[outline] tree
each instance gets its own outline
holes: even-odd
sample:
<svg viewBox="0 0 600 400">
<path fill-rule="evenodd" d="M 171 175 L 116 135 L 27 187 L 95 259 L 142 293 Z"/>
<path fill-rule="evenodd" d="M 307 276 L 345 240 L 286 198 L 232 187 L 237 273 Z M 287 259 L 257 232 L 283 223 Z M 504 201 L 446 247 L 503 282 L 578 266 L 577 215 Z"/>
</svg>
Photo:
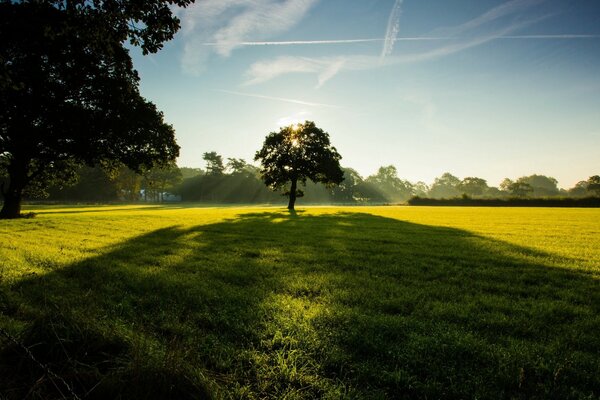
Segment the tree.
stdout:
<svg viewBox="0 0 600 400">
<path fill-rule="evenodd" d="M 411 183 L 398 177 L 396 166 L 390 165 L 379 168 L 377 174 L 370 176 L 366 179 L 367 182 L 372 184 L 383 194 L 387 201 L 404 201 L 414 195 L 414 189 Z"/>
<path fill-rule="evenodd" d="M 207 174 L 216 176 L 223 175 L 225 168 L 222 156 L 218 154 L 214 151 L 210 152 L 203 153 L 203 158 L 206 162 L 206 166 Z"/>
<path fill-rule="evenodd" d="M 488 188 L 487 182 L 485 179 L 474 177 L 466 177 L 459 183 L 457 188 L 467 195 L 474 196 L 479 196 L 483 195 Z"/>
<path fill-rule="evenodd" d="M 510 192 L 510 188 L 513 183 L 515 183 L 511 180 L 512 179 L 506 178 L 499 184 L 500 191 L 501 190 L 504 192 Z"/>
<path fill-rule="evenodd" d="M 290 189 L 285 194 L 289 196 L 288 209 L 294 210 L 296 198 L 302 196 L 303 192 L 297 188 L 299 182 L 305 186 L 307 178 L 316 183 L 322 183 L 328 186 L 340 184 L 343 180 L 343 172 L 339 163 L 341 157 L 335 148 L 331 145 L 328 133 L 319 128 L 311 121 L 305 121 L 305 123 L 281 128 L 279 132 L 272 132 L 266 137 L 262 149 L 256 152 L 255 161 L 261 161 L 261 176 L 266 185 L 273 190 L 278 190 L 290 184 Z"/>
<path fill-rule="evenodd" d="M 440 177 L 436 178 L 429 191 L 429 196 L 435 198 L 450 198 L 459 196 L 460 194 L 458 187 L 460 183 L 460 179 L 450 173 L 446 172 Z"/>
<path fill-rule="evenodd" d="M 527 183 L 522 182 L 520 181 L 516 181 L 518 182 L 513 182 L 509 184 L 507 188 L 510 193 L 514 196 L 519 197 L 525 197 L 529 194 L 533 192 L 534 189 Z"/>
<path fill-rule="evenodd" d="M 546 196 L 555 196 L 559 194 L 559 190 L 557 186 L 558 182 L 555 178 L 542 175 L 533 174 L 535 175 L 520 177 L 517 182 L 528 184 L 533 190 L 533 194 L 537 197 Z"/>
<path fill-rule="evenodd" d="M 228 158 L 227 167 L 228 170 L 233 174 L 242 174 L 246 172 L 247 170 L 248 164 L 244 159 L 238 158 L 240 159 L 234 158 Z"/>
<path fill-rule="evenodd" d="M 163 195 L 166 190 L 182 182 L 182 175 L 180 169 L 173 163 L 169 165 L 162 165 L 151 169 L 144 173 L 144 179 L 143 183 L 144 189 L 144 197 L 146 201 L 148 198 L 148 194 L 150 194 L 150 199 L 154 201 L 161 202 L 163 201 Z"/>
<path fill-rule="evenodd" d="M 331 194 L 332 200 L 338 202 L 353 202 L 357 200 L 362 197 L 360 193 L 358 193 L 357 189 L 359 185 L 363 182 L 363 180 L 359 173 L 355 170 L 351 168 L 342 168 L 343 174 L 344 179 L 339 185 L 332 189 Z"/>
<path fill-rule="evenodd" d="M 132 45 L 141 47 L 144 54 L 156 52 L 179 28 L 179 21 L 173 14 L 171 6 L 186 6 L 194 0 L 148 0 L 144 1 L 92 0 L 31 0 L 15 1 L 0 0 L 0 35 L 2 42 L 0 49 L 0 169 L 7 178 L 0 189 L 4 200 L 0 218 L 19 217 L 23 195 L 29 191 L 43 189 L 54 183 L 68 180 L 81 165 L 122 163 L 138 172 L 157 163 L 172 161 L 177 157 L 179 149 L 175 141 L 173 128 L 163 121 L 163 114 L 139 93 L 139 77 L 123 44 L 128 39 Z"/>
<path fill-rule="evenodd" d="M 596 175 L 595 176 L 591 176 L 587 181 L 587 189 L 590 193 L 591 192 L 595 193 L 595 195 L 600 197 L 600 176 Z"/>
</svg>

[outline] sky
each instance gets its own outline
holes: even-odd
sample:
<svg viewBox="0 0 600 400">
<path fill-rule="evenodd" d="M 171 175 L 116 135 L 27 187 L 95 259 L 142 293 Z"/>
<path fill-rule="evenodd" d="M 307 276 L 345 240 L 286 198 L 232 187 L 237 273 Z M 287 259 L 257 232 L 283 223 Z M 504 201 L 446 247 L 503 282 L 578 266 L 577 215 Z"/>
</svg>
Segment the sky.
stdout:
<svg viewBox="0 0 600 400">
<path fill-rule="evenodd" d="M 555 177 L 563 189 L 600 172 L 600 0 L 447 0 L 197 0 L 193 6 L 175 11 L 183 26 L 174 39 L 155 55 L 143 56 L 137 49 L 131 52 L 141 79 L 141 93 L 164 112 L 166 121 L 174 126 L 181 150 L 179 166 L 204 167 L 203 152 L 215 151 L 224 156 L 252 160 L 267 134 L 287 125 L 310 120 L 329 133 L 332 142 L 342 156 L 342 166 L 355 168 L 364 177 L 375 173 L 380 166 L 395 164 L 400 178 L 429 183 L 446 171 L 459 177 L 478 176 L 495 186 L 506 177 L 515 178 L 536 173 Z"/>
</svg>

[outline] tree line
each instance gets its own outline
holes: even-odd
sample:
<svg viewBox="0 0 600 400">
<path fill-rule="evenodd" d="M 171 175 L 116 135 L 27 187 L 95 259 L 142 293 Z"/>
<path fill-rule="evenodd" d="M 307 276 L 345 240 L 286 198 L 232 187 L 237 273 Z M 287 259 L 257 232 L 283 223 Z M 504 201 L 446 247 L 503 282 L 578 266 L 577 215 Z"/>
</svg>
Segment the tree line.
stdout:
<svg viewBox="0 0 600 400">
<path fill-rule="evenodd" d="M 173 200 L 188 202 L 221 203 L 282 203 L 286 201 L 284 188 L 274 191 L 266 187 L 261 177 L 260 168 L 241 158 L 226 158 L 212 150 L 203 154 L 204 168 L 178 167 L 173 163 L 138 173 L 124 166 L 112 169 L 84 166 L 79 168 L 69 182 L 52 186 L 46 190 L 28 193 L 28 200 L 96 202 L 161 202 Z M 570 189 L 559 188 L 556 178 L 536 174 L 513 179 L 506 178 L 497 186 L 490 186 L 485 179 L 476 177 L 460 178 L 450 173 L 444 173 L 429 184 L 422 182 L 413 182 L 400 178 L 396 166 L 390 165 L 380 167 L 375 174 L 363 178 L 354 168 L 342 167 L 344 180 L 337 186 L 328 187 L 308 181 L 302 191 L 308 203 L 366 204 L 403 203 L 414 197 L 438 199 L 469 198 L 477 199 L 540 198 L 582 198 L 600 195 L 600 175 L 579 182 Z"/>
</svg>

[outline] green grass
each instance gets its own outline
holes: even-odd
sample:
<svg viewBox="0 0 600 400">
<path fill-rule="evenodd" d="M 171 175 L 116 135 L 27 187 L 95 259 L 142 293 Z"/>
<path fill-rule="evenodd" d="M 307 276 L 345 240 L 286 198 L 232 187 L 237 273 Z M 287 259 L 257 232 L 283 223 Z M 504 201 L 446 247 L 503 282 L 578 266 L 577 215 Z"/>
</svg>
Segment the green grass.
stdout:
<svg viewBox="0 0 600 400">
<path fill-rule="evenodd" d="M 0 222 L 0 327 L 32 351 L 35 358 L 71 385 L 81 398 L 251 398 L 445 398 L 600 399 L 600 209 L 392 207 L 314 207 L 291 214 L 276 208 L 112 207 L 50 207 L 33 209 L 36 218 Z M 62 398 L 71 395 L 62 382 L 27 357 L 24 349 L 0 334 L 0 398 Z"/>
</svg>

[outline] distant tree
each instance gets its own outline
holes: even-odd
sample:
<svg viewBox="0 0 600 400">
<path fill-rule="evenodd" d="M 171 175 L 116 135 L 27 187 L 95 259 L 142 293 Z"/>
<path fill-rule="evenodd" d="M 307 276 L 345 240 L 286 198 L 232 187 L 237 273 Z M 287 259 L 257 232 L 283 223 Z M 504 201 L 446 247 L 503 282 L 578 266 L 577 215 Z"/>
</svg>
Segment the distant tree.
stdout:
<svg viewBox="0 0 600 400">
<path fill-rule="evenodd" d="M 511 195 L 518 197 L 525 197 L 532 193 L 534 189 L 529 184 L 522 182 L 516 181 L 518 182 L 512 182 L 507 188 Z"/>
<path fill-rule="evenodd" d="M 588 181 L 580 181 L 575 184 L 573 188 L 571 188 L 567 191 L 567 195 L 571 197 L 584 197 L 589 194 L 588 190 L 587 189 L 588 185 Z"/>
<path fill-rule="evenodd" d="M 214 151 L 210 152 L 203 153 L 203 158 L 206 162 L 206 170 L 208 175 L 214 175 L 216 176 L 224 174 L 225 168 L 222 156 L 218 154 Z"/>
<path fill-rule="evenodd" d="M 542 175 L 533 174 L 535 175 L 520 177 L 516 182 L 527 184 L 533 189 L 533 196 L 554 196 L 559 194 L 559 190 L 557 186 L 558 182 L 555 178 Z"/>
<path fill-rule="evenodd" d="M 289 197 L 288 209 L 293 210 L 297 198 L 303 195 L 302 191 L 298 189 L 298 183 L 305 185 L 308 178 L 315 183 L 322 183 L 329 186 L 340 184 L 343 180 L 343 172 L 339 163 L 341 157 L 335 148 L 331 145 L 328 133 L 319 128 L 311 120 L 304 123 L 281 128 L 279 132 L 272 132 L 266 137 L 262 149 L 256 152 L 255 159 L 261 163 L 261 176 L 266 185 L 273 190 L 281 189 L 290 184 L 290 189 L 286 193 Z"/>
<path fill-rule="evenodd" d="M 485 192 L 485 196 L 491 198 L 499 198 L 506 194 L 497 187 L 488 187 L 488 188 Z"/>
<path fill-rule="evenodd" d="M 354 202 L 362 197 L 357 189 L 359 185 L 363 182 L 363 178 L 361 176 L 355 169 L 342 167 L 343 174 L 344 180 L 337 186 L 332 189 L 332 197 L 333 201 L 340 202 Z"/>
<path fill-rule="evenodd" d="M 510 192 L 510 188 L 513 183 L 514 183 L 511 179 L 507 178 L 505 178 L 499 185 L 500 190 L 501 190 L 508 193 Z"/>
<path fill-rule="evenodd" d="M 429 191 L 428 196 L 435 198 L 450 198 L 459 196 L 461 194 L 458 188 L 461 182 L 459 178 L 447 172 L 440 177 L 436 178 Z"/>
<path fill-rule="evenodd" d="M 112 172 L 112 179 L 121 199 L 127 201 L 140 201 L 140 196 L 142 181 L 142 175 L 125 166 L 122 166 Z"/>
<path fill-rule="evenodd" d="M 182 177 L 183 180 L 197 176 L 201 175 L 203 174 L 203 170 L 199 168 L 181 167 L 179 167 Z"/>
<path fill-rule="evenodd" d="M 106 162 L 121 162 L 136 170 L 175 159 L 179 151 L 172 127 L 164 122 L 162 113 L 139 94 L 139 78 L 124 42 L 141 47 L 144 54 L 153 53 L 160 49 L 163 42 L 171 39 L 180 26 L 172 6 L 187 6 L 193 0 L 99 1 L 75 0 L 5 1 L 0 2 L 0 131 L 0 167 L 8 177 L 1 190 L 4 201 L 0 218 L 15 218 L 20 215 L 22 196 L 28 192 L 42 190 L 52 184 L 71 179 L 82 164 L 97 165 Z"/>
<path fill-rule="evenodd" d="M 485 179 L 474 177 L 465 177 L 457 186 L 457 188 L 464 193 L 471 196 L 481 196 L 487 191 L 488 187 L 487 182 Z"/>
<path fill-rule="evenodd" d="M 598 175 L 594 175 L 596 176 L 591 176 L 587 181 L 587 190 L 590 192 L 594 193 L 596 196 L 600 196 L 600 176 Z"/>
<path fill-rule="evenodd" d="M 240 158 L 228 158 L 227 167 L 228 170 L 233 174 L 242 174 L 246 172 L 247 171 L 248 163 L 244 160 Z"/>
<path fill-rule="evenodd" d="M 417 196 L 422 197 L 426 197 L 430 189 L 428 185 L 423 181 L 419 181 L 413 184 L 414 195 Z"/>
<path fill-rule="evenodd" d="M 170 165 L 157 167 L 151 169 L 143 174 L 143 184 L 146 201 L 149 194 L 152 200 L 159 202 L 163 202 L 163 194 L 169 189 L 181 182 L 181 171 L 174 163 Z"/>
<path fill-rule="evenodd" d="M 380 167 L 375 175 L 369 176 L 365 181 L 372 184 L 385 196 L 387 201 L 402 201 L 406 200 L 414 195 L 414 189 L 411 183 L 398 177 L 397 168 L 392 165 Z"/>
</svg>

